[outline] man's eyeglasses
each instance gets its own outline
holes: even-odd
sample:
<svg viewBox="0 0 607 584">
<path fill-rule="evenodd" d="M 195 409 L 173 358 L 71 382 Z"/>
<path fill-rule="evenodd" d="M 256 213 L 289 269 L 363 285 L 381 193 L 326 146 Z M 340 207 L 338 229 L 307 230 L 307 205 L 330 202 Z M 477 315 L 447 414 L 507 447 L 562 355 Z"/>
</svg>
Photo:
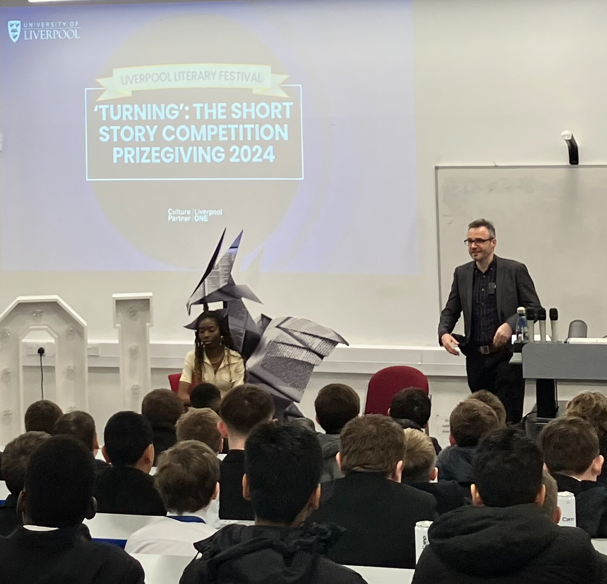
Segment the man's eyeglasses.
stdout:
<svg viewBox="0 0 607 584">
<path fill-rule="evenodd" d="M 471 246 L 472 244 L 481 245 L 485 243 L 493 240 L 493 238 L 481 239 L 483 238 L 469 239 L 469 238 L 464 240 L 464 242 L 467 246 Z"/>
</svg>

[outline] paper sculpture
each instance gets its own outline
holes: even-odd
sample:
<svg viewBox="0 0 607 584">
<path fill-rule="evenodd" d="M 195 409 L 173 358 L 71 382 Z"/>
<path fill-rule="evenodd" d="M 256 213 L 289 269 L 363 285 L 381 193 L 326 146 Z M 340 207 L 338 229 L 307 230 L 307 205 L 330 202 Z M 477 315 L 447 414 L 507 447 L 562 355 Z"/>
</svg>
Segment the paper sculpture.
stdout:
<svg viewBox="0 0 607 584">
<path fill-rule="evenodd" d="M 248 286 L 236 285 L 231 273 L 242 237 L 242 231 L 225 254 L 217 261 L 225 234 L 224 230 L 207 268 L 187 303 L 188 315 L 193 305 L 202 304 L 205 311 L 210 303 L 223 302 L 223 314 L 227 317 L 235 347 L 242 355 L 246 362 L 249 381 L 267 388 L 271 393 L 295 402 L 300 402 L 314 369 L 339 344 L 349 345 L 344 338 L 331 329 L 304 318 L 284 317 L 272 319 L 262 314 L 258 322 L 254 321 L 242 299 L 261 302 Z M 195 330 L 196 320 L 185 327 Z"/>
</svg>

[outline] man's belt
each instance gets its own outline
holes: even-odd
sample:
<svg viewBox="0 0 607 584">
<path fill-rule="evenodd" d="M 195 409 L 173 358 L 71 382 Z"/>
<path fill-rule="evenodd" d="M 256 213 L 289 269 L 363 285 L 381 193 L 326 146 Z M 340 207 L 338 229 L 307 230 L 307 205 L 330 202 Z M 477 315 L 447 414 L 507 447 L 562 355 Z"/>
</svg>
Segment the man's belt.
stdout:
<svg viewBox="0 0 607 584">
<path fill-rule="evenodd" d="M 493 345 L 484 345 L 476 348 L 477 352 L 483 355 L 486 355 L 503 351 L 505 348 L 504 346 L 500 347 L 496 347 Z"/>
</svg>

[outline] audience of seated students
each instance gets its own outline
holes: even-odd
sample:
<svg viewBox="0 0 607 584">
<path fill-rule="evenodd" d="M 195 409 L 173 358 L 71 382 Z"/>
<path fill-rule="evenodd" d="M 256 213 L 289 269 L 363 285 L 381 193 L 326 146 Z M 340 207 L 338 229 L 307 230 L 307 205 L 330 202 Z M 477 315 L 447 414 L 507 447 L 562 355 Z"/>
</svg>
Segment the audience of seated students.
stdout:
<svg viewBox="0 0 607 584">
<path fill-rule="evenodd" d="M 352 387 L 342 384 L 329 384 L 320 390 L 314 404 L 316 415 L 316 420 L 325 432 L 317 434 L 323 453 L 323 470 L 321 476 L 321 483 L 331 481 L 343 476 L 337 464 L 336 456 L 340 449 L 340 433 L 346 423 L 360 414 L 360 398 Z"/>
<path fill-rule="evenodd" d="M 216 454 L 207 445 L 195 440 L 187 440 L 176 444 L 160 456 L 154 481 L 168 512 L 167 517 L 161 517 L 132 534 L 126 545 L 126 551 L 132 554 L 137 553 L 179 555 L 192 557 L 196 554 L 193 544 L 214 534 L 217 530 L 208 525 L 207 511 L 212 501 L 218 497 L 219 463 Z"/>
<path fill-rule="evenodd" d="M 221 403 L 219 429 L 223 437 L 228 439 L 230 450 L 221 463 L 220 472 L 219 518 L 225 519 L 254 520 L 253 508 L 251 502 L 243 497 L 242 481 L 245 470 L 245 459 L 244 452 L 246 439 L 254 427 L 263 422 L 271 420 L 274 414 L 274 403 L 271 395 L 266 390 L 251 384 L 244 384 L 225 394 Z"/>
<path fill-rule="evenodd" d="M 576 417 L 556 418 L 545 426 L 540 435 L 540 444 L 546 467 L 557 482 L 559 492 L 568 491 L 574 494 L 576 502 L 576 524 L 594 538 L 607 538 L 607 485 L 597 482 L 605 460 L 599 450 L 599 440 L 594 428 L 586 421 Z"/>
<path fill-rule="evenodd" d="M 176 423 L 179 418 L 186 410 L 184 403 L 175 393 L 168 389 L 155 389 L 148 393 L 144 398 L 142 404 L 142 415 L 151 423 L 153 434 L 153 440 L 155 456 L 154 465 L 155 467 L 159 455 L 177 442 L 176 433 Z"/>
<path fill-rule="evenodd" d="M 494 430 L 484 438 L 478 447 L 473 464 L 474 483 L 472 487 L 473 505 L 460 508 L 439 517 L 431 526 L 428 533 L 429 544 L 422 552 L 412 582 L 416 584 L 433 584 L 440 582 L 461 584 L 487 582 L 494 584 L 567 584 L 604 582 L 607 572 L 607 559 L 595 550 L 588 535 L 581 530 L 557 527 L 542 507 L 545 497 L 545 488 L 542 483 L 543 460 L 539 447 L 532 441 L 512 428 Z"/>
<path fill-rule="evenodd" d="M 450 446 L 440 452 L 437 459 L 438 476 L 440 480 L 455 480 L 464 488 L 469 488 L 473 481 L 472 476 L 472 459 L 479 441 L 484 435 L 493 430 L 499 428 L 499 420 L 494 410 L 479 400 L 468 400 L 462 402 L 455 407 L 450 416 Z"/>
<path fill-rule="evenodd" d="M 486 390 L 479 390 L 472 393 L 467 399 L 470 400 L 475 399 L 480 401 L 492 408 L 498 417 L 499 427 L 503 428 L 507 426 L 506 420 L 507 414 L 504 406 L 500 399 L 494 394 Z"/>
<path fill-rule="evenodd" d="M 104 432 L 104 445 L 102 449 L 104 457 L 112 466 L 99 474 L 95 488 L 95 494 L 99 507 L 99 512 L 108 513 L 150 515 L 165 515 L 166 512 L 160 496 L 154 486 L 153 478 L 149 475 L 154 459 L 153 434 L 151 424 L 140 414 L 130 411 L 123 411 L 115 414 L 108 420 Z"/>
<path fill-rule="evenodd" d="M 345 477 L 323 485 L 323 502 L 310 519 L 318 523 L 331 522 L 345 528 L 345 532 L 337 543 L 327 554 L 330 559 L 343 564 L 389 567 L 411 568 L 415 567 L 415 525 L 418 521 L 434 519 L 436 504 L 435 497 L 400 482 L 404 458 L 406 462 L 404 433 L 400 425 L 387 416 L 371 414 L 355 418 L 346 424 L 341 434 L 341 449 L 338 455 L 338 462 Z"/>
<path fill-rule="evenodd" d="M 405 428 L 406 456 L 401 481 L 417 489 L 424 491 L 433 495 L 437 502 L 437 513 L 442 514 L 464 505 L 466 501 L 460 486 L 456 481 L 443 481 L 435 482 L 439 471 L 436 467 L 436 453 L 431 438 L 417 429 Z"/>
<path fill-rule="evenodd" d="M 200 409 L 205 408 L 209 408 L 218 414 L 221 401 L 221 394 L 218 388 L 213 383 L 204 382 L 197 385 L 191 390 L 190 399 L 191 407 Z"/>
<path fill-rule="evenodd" d="M 177 423 L 176 428 L 177 441 L 194 440 L 204 443 L 208 446 L 217 454 L 221 453 L 223 449 L 223 438 L 217 426 L 221 420 L 217 413 L 209 408 L 204 408 L 198 409 L 192 408 L 185 414 L 181 416 Z"/>
<path fill-rule="evenodd" d="M 92 495 L 96 472 L 93 455 L 82 443 L 70 436 L 53 436 L 40 445 L 31 456 L 26 472 L 25 487 L 19 498 L 19 511 L 23 513 L 24 525 L 5 538 L 0 538 L 0 582 L 14 584 L 46 583 L 51 584 L 144 584 L 144 573 L 139 563 L 117 546 L 90 541 L 81 533 L 82 520 L 95 516 L 95 502 Z"/>
<path fill-rule="evenodd" d="M 282 425 L 275 422 L 258 424 L 251 432 L 245 445 L 246 474 L 244 480 L 244 490 L 253 507 L 256 524 L 252 526 L 228 525 L 211 537 L 194 545 L 201 555 L 189 564 L 180 580 L 181 584 L 208 584 L 222 582 L 237 582 L 241 584 L 255 584 L 265 582 L 287 582 L 295 584 L 359 584 L 364 582 L 360 575 L 345 567 L 334 563 L 324 556 L 324 552 L 339 537 L 339 528 L 333 525 L 310 526 L 305 523 L 311 511 L 317 508 L 320 495 L 319 481 L 322 467 L 321 449 L 315 434 L 300 425 Z"/>
<path fill-rule="evenodd" d="M 90 449 L 95 457 L 99 449 L 98 439 L 94 420 L 91 415 L 83 411 L 74 411 L 63 415 L 57 420 L 53 428 L 52 435 L 70 435 L 81 441 L 86 447 Z M 96 468 L 98 473 L 110 467 L 110 465 L 103 460 L 95 459 Z"/>
<path fill-rule="evenodd" d="M 17 511 L 17 501 L 20 493 L 24 487 L 26 471 L 29 460 L 32 455 L 50 436 L 44 432 L 31 431 L 23 434 L 14 439 L 6 445 L 2 462 L 2 469 L 9 495 L 0 510 L 0 536 L 5 536 L 10 534 L 18 527 L 22 525 L 22 516 Z"/>
<path fill-rule="evenodd" d="M 56 404 L 49 400 L 39 400 L 32 403 L 26 410 L 24 420 L 26 432 L 33 431 L 42 431 L 51 434 L 55 423 L 63 414 L 61 408 Z"/>
<path fill-rule="evenodd" d="M 592 425 L 598 435 L 599 441 L 600 452 L 603 457 L 607 459 L 607 396 L 600 392 L 596 391 L 585 391 L 580 393 L 567 403 L 566 412 L 566 416 L 571 417 L 578 417 L 584 419 Z M 598 479 L 599 482 L 607 484 L 607 465 L 604 465 L 602 472 Z"/>
<path fill-rule="evenodd" d="M 388 414 L 400 424 L 403 429 L 410 428 L 414 428 L 428 433 L 428 425 L 431 413 L 431 401 L 427 392 L 417 388 L 408 388 L 399 391 L 393 398 L 389 409 Z M 441 448 L 436 438 L 431 437 L 434 448 L 437 455 L 441 452 Z"/>
</svg>

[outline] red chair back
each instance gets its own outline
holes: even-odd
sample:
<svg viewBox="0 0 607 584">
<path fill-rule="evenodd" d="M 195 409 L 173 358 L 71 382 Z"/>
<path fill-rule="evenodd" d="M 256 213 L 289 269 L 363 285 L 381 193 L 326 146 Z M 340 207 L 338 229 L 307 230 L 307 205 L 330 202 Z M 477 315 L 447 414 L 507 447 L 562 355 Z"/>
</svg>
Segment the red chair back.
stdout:
<svg viewBox="0 0 607 584">
<path fill-rule="evenodd" d="M 179 382 L 181 377 L 181 373 L 175 373 L 177 374 L 172 374 L 168 375 L 168 378 L 171 390 L 176 393 L 178 392 Z"/>
<path fill-rule="evenodd" d="M 365 407 L 365 414 L 380 414 L 387 415 L 392 400 L 395 394 L 402 389 L 413 387 L 429 392 L 429 386 L 427 376 L 420 371 L 412 367 L 406 366 L 392 366 L 383 369 L 374 374 L 369 382 L 366 402 Z"/>
</svg>

